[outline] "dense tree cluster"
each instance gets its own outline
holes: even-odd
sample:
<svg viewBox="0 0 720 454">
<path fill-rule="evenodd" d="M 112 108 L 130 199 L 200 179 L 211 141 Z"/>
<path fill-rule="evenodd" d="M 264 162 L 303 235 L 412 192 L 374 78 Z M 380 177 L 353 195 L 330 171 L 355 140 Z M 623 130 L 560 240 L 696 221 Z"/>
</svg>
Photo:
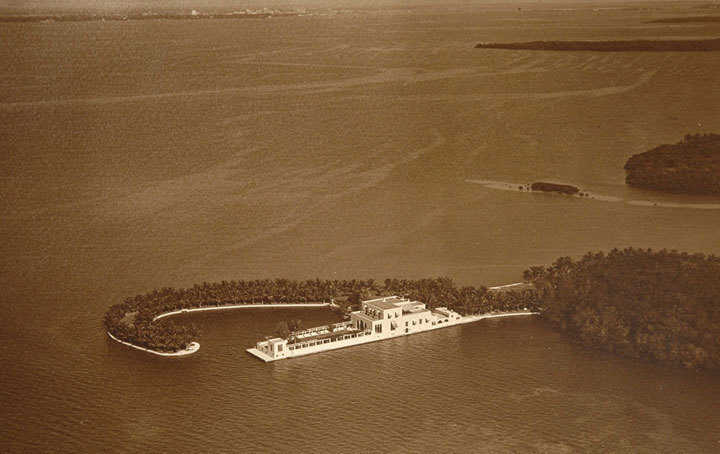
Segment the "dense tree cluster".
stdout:
<svg viewBox="0 0 720 454">
<path fill-rule="evenodd" d="M 623 250 L 615 249 L 608 253 L 588 253 L 576 261 L 566 257 L 560 258 L 550 267 L 534 267 L 525 271 L 524 277 L 534 285 L 544 303 L 543 316 L 554 325 L 583 344 L 625 356 L 642 358 L 681 365 L 690 368 L 720 369 L 720 258 L 710 255 L 681 253 L 663 250 L 658 252 L 632 248 Z"/>
<path fill-rule="evenodd" d="M 464 315 L 471 315 L 496 311 L 531 310 L 536 311 L 540 309 L 540 301 L 537 293 L 531 288 L 515 291 L 490 291 L 484 286 L 477 287 L 467 286 L 457 287 L 451 278 L 426 278 L 418 280 L 396 279 L 385 279 L 383 289 L 385 294 L 397 295 L 423 302 L 431 309 L 441 305 Z"/>
<path fill-rule="evenodd" d="M 144 317 L 136 317 L 133 323 L 124 323 L 122 315 L 118 310 L 118 306 L 114 306 L 106 314 L 104 322 L 108 332 L 118 339 L 138 346 L 156 351 L 170 353 L 185 349 L 198 335 L 198 328 L 194 325 L 185 326 L 172 323 L 174 322 L 162 320 L 154 323 L 151 318 Z"/>
<path fill-rule="evenodd" d="M 643 153 L 637 154 L 629 158 L 625 166 L 627 184 L 634 186 L 680 193 L 720 193 L 720 134 L 699 134 L 693 135 L 687 134 L 684 139 L 673 145 L 665 144 Z"/>
<path fill-rule="evenodd" d="M 531 184 L 530 189 L 536 191 L 551 192 L 555 192 L 563 194 L 571 195 L 575 195 L 580 192 L 578 188 L 572 185 L 560 184 L 544 182 L 535 182 Z"/>
<path fill-rule="evenodd" d="M 584 51 L 607 52 L 624 52 L 631 51 L 654 52 L 681 51 L 685 52 L 700 51 L 720 51 L 720 39 L 690 39 L 686 40 L 625 40 L 603 41 L 543 41 L 496 43 L 479 43 L 474 47 L 486 49 L 527 50 L 550 51 Z"/>
<path fill-rule="evenodd" d="M 301 329 L 303 325 L 302 319 L 289 319 L 291 320 L 281 322 L 278 324 L 273 332 L 273 335 L 280 338 L 286 339 L 292 336 L 293 334 Z"/>
<path fill-rule="evenodd" d="M 720 22 L 720 16 L 690 16 L 688 17 L 678 17 L 658 19 L 647 21 L 644 23 L 651 24 L 677 24 L 700 23 L 707 23 Z"/>
<path fill-rule="evenodd" d="M 383 286 L 372 279 L 360 280 L 315 280 L 298 281 L 285 279 L 234 281 L 198 284 L 188 289 L 165 288 L 127 298 L 109 309 L 104 318 L 105 328 L 116 338 L 142 347 L 165 352 L 182 350 L 197 336 L 197 329 L 192 326 L 179 326 L 168 320 L 152 321 L 159 314 L 183 309 L 239 304 L 307 303 L 327 303 L 333 300 L 343 302 L 349 307 L 357 307 L 360 301 L 380 296 L 398 295 L 425 302 L 429 308 L 444 306 L 463 314 L 474 314 L 495 311 L 504 311 L 540 308 L 537 293 L 530 289 L 519 292 L 490 292 L 484 287 L 457 287 L 450 278 L 426 278 L 417 280 L 397 279 L 386 279 Z"/>
</svg>

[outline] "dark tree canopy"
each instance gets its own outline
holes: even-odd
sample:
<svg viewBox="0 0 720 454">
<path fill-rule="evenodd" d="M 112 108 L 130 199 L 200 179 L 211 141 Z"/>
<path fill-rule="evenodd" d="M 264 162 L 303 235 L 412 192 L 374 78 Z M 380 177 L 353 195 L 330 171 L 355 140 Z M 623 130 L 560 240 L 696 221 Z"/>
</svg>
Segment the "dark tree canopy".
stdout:
<svg viewBox="0 0 720 454">
<path fill-rule="evenodd" d="M 574 52 L 581 51 L 606 52 L 671 52 L 720 51 L 720 39 L 684 39 L 682 40 L 619 40 L 597 41 L 543 41 L 492 43 L 479 43 L 474 47 L 484 49 L 528 50 L 541 51 L 570 51 Z"/>
<path fill-rule="evenodd" d="M 625 165 L 627 184 L 633 186 L 679 193 L 695 193 L 720 194 L 720 134 L 697 134 L 695 135 L 686 135 L 684 139 L 673 145 L 665 144 L 643 153 L 637 154 L 630 157 Z"/>
<path fill-rule="evenodd" d="M 644 23 L 651 24 L 677 24 L 700 23 L 707 23 L 720 22 L 720 16 L 690 16 L 686 17 L 678 17 L 657 19 L 648 21 Z"/>
<path fill-rule="evenodd" d="M 663 250 L 658 252 L 631 248 L 623 250 L 615 249 L 608 253 L 588 253 L 576 261 L 566 257 L 558 259 L 551 267 L 533 267 L 525 272 L 525 278 L 533 282 L 544 303 L 543 316 L 555 326 L 583 344 L 625 356 L 641 358 L 693 368 L 720 369 L 720 257 Z"/>
<path fill-rule="evenodd" d="M 531 184 L 530 189 L 536 191 L 551 192 L 555 192 L 563 194 L 572 195 L 577 195 L 580 191 L 577 187 L 570 185 L 545 182 L 535 182 Z"/>
</svg>

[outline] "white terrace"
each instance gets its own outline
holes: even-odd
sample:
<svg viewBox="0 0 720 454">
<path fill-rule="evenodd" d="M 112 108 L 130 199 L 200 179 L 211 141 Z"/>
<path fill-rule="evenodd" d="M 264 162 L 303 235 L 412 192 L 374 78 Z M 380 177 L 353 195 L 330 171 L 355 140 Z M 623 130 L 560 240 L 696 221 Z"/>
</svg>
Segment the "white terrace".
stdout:
<svg viewBox="0 0 720 454">
<path fill-rule="evenodd" d="M 287 339 L 275 338 L 257 343 L 256 348 L 247 350 L 265 361 L 304 355 L 383 339 L 425 331 L 460 322 L 462 316 L 441 306 L 432 311 L 426 308 L 424 303 L 393 296 L 363 301 L 359 311 L 352 312 L 350 321 L 307 329 L 295 333 Z"/>
</svg>

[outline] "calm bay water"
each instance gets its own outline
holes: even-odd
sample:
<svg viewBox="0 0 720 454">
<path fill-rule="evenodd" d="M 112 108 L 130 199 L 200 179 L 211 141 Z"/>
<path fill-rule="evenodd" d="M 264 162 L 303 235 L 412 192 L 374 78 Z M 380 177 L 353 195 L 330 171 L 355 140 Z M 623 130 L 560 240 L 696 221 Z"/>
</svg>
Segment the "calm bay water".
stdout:
<svg viewBox="0 0 720 454">
<path fill-rule="evenodd" d="M 121 297 L 163 286 L 187 286 L 197 282 L 260 277 L 323 278 L 450 276 L 460 283 L 491 285 L 517 281 L 523 268 L 591 250 L 636 246 L 720 254 L 720 198 L 664 195 L 626 188 L 622 166 L 628 156 L 694 132 L 720 132 L 720 55 L 704 53 L 621 54 L 482 51 L 472 48 L 479 41 L 688 37 L 717 37 L 719 25 L 671 27 L 642 24 L 673 9 L 608 11 L 470 11 L 354 14 L 245 21 L 149 21 L 138 23 L 9 24 L 0 25 L 0 140 L 3 156 L 0 177 L 0 280 L 1 441 L 3 452 L 148 452 L 356 451 L 385 452 L 716 452 L 720 447 L 720 381 L 717 377 L 612 358 L 573 346 L 536 319 L 495 320 L 274 364 L 261 364 L 243 352 L 282 320 L 299 315 L 308 326 L 333 321 L 335 316 L 323 310 L 241 311 L 192 316 L 203 330 L 199 354 L 179 361 L 150 357 L 110 342 L 101 330 L 102 313 Z M 480 179 L 522 184 L 540 179 L 571 183 L 606 198 L 589 200 L 495 190 L 472 182 Z"/>
</svg>

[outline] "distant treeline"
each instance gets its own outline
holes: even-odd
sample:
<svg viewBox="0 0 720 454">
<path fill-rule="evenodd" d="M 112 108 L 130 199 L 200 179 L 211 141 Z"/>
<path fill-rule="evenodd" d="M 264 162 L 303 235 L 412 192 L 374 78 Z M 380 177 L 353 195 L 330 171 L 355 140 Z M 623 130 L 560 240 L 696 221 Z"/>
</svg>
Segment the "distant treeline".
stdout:
<svg viewBox="0 0 720 454">
<path fill-rule="evenodd" d="M 549 267 L 534 267 L 524 272 L 524 277 L 534 285 L 544 303 L 543 317 L 565 333 L 585 345 L 621 355 L 698 368 L 720 370 L 720 258 L 714 255 L 690 254 L 663 250 L 658 252 L 631 248 L 623 250 L 615 249 L 608 253 L 587 253 L 578 261 L 564 256 Z"/>
<path fill-rule="evenodd" d="M 688 134 L 680 141 L 673 145 L 667 144 L 659 146 L 653 149 L 630 157 L 625 165 L 627 185 L 680 193 L 697 193 L 716 194 L 720 193 L 720 134 L 700 134 L 692 135 Z"/>
<path fill-rule="evenodd" d="M 714 39 L 688 40 L 638 40 L 596 41 L 540 41 L 509 43 L 478 43 L 475 48 L 488 49 L 559 51 L 586 51 L 609 52 L 636 51 L 680 51 L 684 52 L 693 51 L 720 51 L 720 38 Z"/>
<path fill-rule="evenodd" d="M 720 16 L 690 16 L 688 17 L 680 17 L 657 19 L 648 21 L 645 23 L 652 24 L 671 24 L 694 23 L 709 23 L 720 22 Z"/>
<path fill-rule="evenodd" d="M 109 309 L 104 318 L 105 329 L 119 339 L 149 349 L 165 352 L 174 352 L 184 349 L 198 335 L 195 326 L 179 326 L 168 320 L 152 321 L 159 314 L 182 309 L 240 304 L 307 303 L 328 303 L 334 300 L 347 307 L 357 307 L 360 301 L 380 296 L 398 295 L 425 302 L 428 307 L 445 306 L 463 314 L 473 314 L 495 311 L 508 311 L 522 309 L 539 310 L 539 301 L 534 290 L 491 292 L 486 287 L 456 286 L 450 278 L 427 278 L 418 280 L 396 279 L 386 279 L 383 286 L 372 279 L 360 280 L 322 280 L 318 279 L 302 281 L 279 279 L 228 281 L 198 284 L 188 289 L 165 288 L 127 298 Z"/>
<path fill-rule="evenodd" d="M 45 22 L 87 22 L 96 21 L 163 20 L 204 19 L 230 19 L 261 18 L 299 15 L 300 13 L 292 11 L 253 11 L 249 12 L 213 13 L 140 13 L 118 14 L 67 14 L 33 15 L 0 15 L 0 23 Z"/>
</svg>

